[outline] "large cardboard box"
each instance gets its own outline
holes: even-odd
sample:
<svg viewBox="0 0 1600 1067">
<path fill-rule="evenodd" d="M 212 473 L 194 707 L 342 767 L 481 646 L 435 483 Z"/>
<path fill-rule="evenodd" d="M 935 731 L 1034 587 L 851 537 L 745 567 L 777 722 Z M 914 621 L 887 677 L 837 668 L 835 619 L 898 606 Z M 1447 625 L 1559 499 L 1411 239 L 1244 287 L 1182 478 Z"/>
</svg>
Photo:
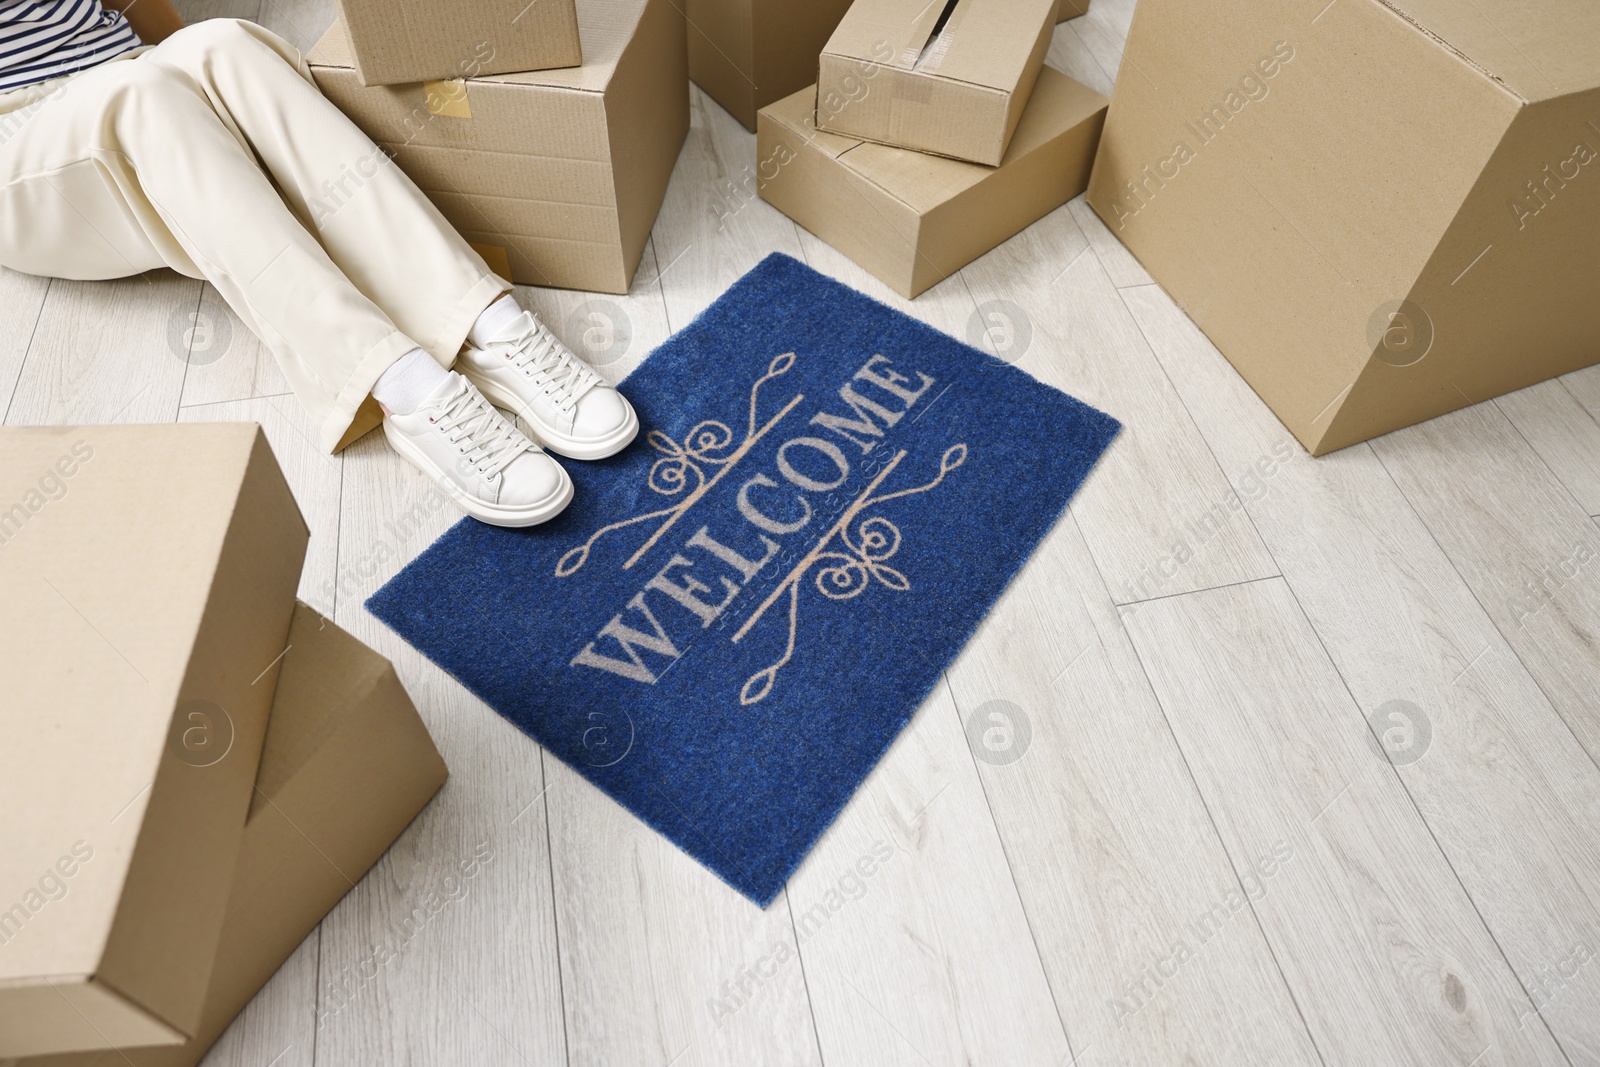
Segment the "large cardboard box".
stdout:
<svg viewBox="0 0 1600 1067">
<path fill-rule="evenodd" d="M 1071 19 L 1087 13 L 1090 6 L 1090 0 L 1059 0 L 1059 7 L 1057 17 L 1058 22 Z"/>
<path fill-rule="evenodd" d="M 1220 0 L 1200 6 L 1175 0 L 1140 0 L 1088 198 L 1110 227 L 1200 326 L 1306 448 L 1318 455 L 1597 361 L 1600 351 L 1600 6 L 1588 0 L 1359 0 L 1307 7 L 1284 0 Z"/>
<path fill-rule="evenodd" d="M 862 265 L 904 296 L 914 297 L 1081 192 L 1086 186 L 1107 105 L 1106 98 L 1051 68 L 1044 68 L 1003 162 L 997 169 L 816 131 L 812 123 L 812 90 L 804 91 L 761 111 L 758 137 L 760 196 Z"/>
<path fill-rule="evenodd" d="M 302 603 L 296 609 L 260 766 L 256 792 L 247 820 L 200 1028 L 194 1038 L 182 1046 L 39 1057 L 20 1061 L 19 1067 L 193 1067 L 262 986 L 386 850 L 443 784 L 448 771 L 388 661 Z"/>
<path fill-rule="evenodd" d="M 307 542 L 307 529 L 258 426 L 238 424 L 0 428 L 0 817 L 0 1056 L 181 1042 L 198 1033 L 211 962 L 214 958 Z"/>
<path fill-rule="evenodd" d="M 817 81 L 818 57 L 852 0 L 687 0 L 689 73 L 692 80 L 750 130 L 755 130 L 758 110 Z"/>
<path fill-rule="evenodd" d="M 349 35 L 337 22 L 308 57 L 320 88 L 410 176 L 499 273 L 523 284 L 619 293 L 628 291 L 688 129 L 688 90 L 685 23 L 679 0 L 578 0 L 578 14 L 586 62 L 581 68 L 500 75 L 410 86 L 362 87 L 354 67 Z"/>
<path fill-rule="evenodd" d="M 990 165 L 999 165 L 1023 112 L 1053 36 L 1059 0 L 855 0 L 819 57 L 816 126 L 834 133 Z"/>
<path fill-rule="evenodd" d="M 583 61 L 574 0 L 477 0 L 464 4 L 424 0 L 335 0 L 354 44 L 354 61 L 363 85 L 383 85 L 575 66 Z"/>
</svg>

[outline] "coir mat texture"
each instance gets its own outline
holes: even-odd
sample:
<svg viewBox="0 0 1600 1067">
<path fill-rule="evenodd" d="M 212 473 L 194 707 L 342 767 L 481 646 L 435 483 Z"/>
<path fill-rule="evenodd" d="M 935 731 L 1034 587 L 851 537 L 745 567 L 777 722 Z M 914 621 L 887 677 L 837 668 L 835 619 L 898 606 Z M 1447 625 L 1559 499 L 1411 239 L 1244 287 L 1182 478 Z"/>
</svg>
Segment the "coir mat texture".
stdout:
<svg viewBox="0 0 1600 1067">
<path fill-rule="evenodd" d="M 537 741 L 755 902 L 767 905 L 894 740 L 1065 506 L 1119 429 L 1117 421 L 999 361 L 780 255 L 772 255 L 645 361 L 623 386 L 642 418 L 642 437 L 621 455 L 596 464 L 570 463 L 576 500 L 555 522 L 519 532 L 462 520 L 368 601 L 376 615 Z"/>
</svg>

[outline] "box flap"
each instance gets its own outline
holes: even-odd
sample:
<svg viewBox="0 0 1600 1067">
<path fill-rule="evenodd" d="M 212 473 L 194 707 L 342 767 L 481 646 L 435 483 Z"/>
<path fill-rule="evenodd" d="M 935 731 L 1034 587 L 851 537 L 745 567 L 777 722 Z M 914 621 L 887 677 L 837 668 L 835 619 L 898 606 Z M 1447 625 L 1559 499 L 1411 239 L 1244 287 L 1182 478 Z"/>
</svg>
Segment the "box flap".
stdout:
<svg viewBox="0 0 1600 1067">
<path fill-rule="evenodd" d="M 1367 0 L 1384 5 L 1452 49 L 1528 101 L 1539 100 L 1600 87 L 1600 5 L 1590 0 Z"/>
<path fill-rule="evenodd" d="M 304 603 L 296 605 L 281 676 L 249 810 L 249 819 L 254 819 L 262 808 L 273 802 L 323 748 L 334 733 L 344 727 L 346 719 L 391 668 L 390 662 Z"/>
<path fill-rule="evenodd" d="M 312 840 L 329 856 L 366 855 L 352 875 L 356 877 L 389 845 L 393 833 L 375 841 L 369 827 L 387 813 L 398 812 L 403 821 L 394 825 L 394 833 L 447 778 L 445 765 L 389 660 L 304 603 L 296 603 L 280 691 L 276 695 L 246 831 L 276 816 L 287 816 L 293 824 L 319 823 L 321 830 Z M 230 918 L 237 917 L 241 900 L 255 896 L 259 887 L 250 883 L 249 874 L 263 874 L 244 865 L 230 905 Z"/>
</svg>

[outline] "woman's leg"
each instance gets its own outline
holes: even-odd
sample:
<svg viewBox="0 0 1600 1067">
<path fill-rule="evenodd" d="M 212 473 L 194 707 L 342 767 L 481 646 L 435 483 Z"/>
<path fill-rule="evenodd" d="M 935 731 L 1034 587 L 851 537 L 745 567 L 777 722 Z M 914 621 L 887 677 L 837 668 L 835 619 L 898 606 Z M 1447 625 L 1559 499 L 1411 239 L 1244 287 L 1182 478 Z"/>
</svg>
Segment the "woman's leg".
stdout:
<svg viewBox="0 0 1600 1067">
<path fill-rule="evenodd" d="M 0 263 L 23 272 L 73 278 L 114 278 L 165 265 L 189 276 L 208 279 L 273 352 L 316 425 L 318 443 L 332 452 L 383 369 L 417 345 L 349 280 L 286 206 L 244 143 L 222 122 L 193 81 L 174 67 L 149 60 L 155 50 L 137 58 L 105 64 L 72 78 L 0 147 Z"/>
<path fill-rule="evenodd" d="M 183 72 L 241 144 L 253 152 L 289 207 L 348 279 L 405 333 L 445 366 L 451 366 L 477 315 L 511 286 L 497 277 L 387 155 L 317 91 L 297 50 L 266 30 L 248 22 L 218 18 L 191 26 L 151 51 L 144 59 Z"/>
<path fill-rule="evenodd" d="M 192 79 L 214 111 L 256 155 L 289 206 L 345 275 L 444 368 L 454 366 L 495 402 L 519 412 L 546 446 L 573 458 L 598 459 L 624 448 L 639 430 L 636 414 L 615 390 L 509 299 L 481 316 L 510 286 L 495 276 L 400 169 L 313 86 L 297 52 L 279 38 L 251 23 L 214 19 L 179 33 L 148 54 L 151 61 L 173 67 Z M 455 359 L 470 331 L 475 341 L 460 364 Z M 384 380 L 377 392 L 382 401 L 395 383 Z"/>
<path fill-rule="evenodd" d="M 125 276 L 163 264 L 211 282 L 269 346 L 315 421 L 321 445 L 333 450 L 379 377 L 398 361 L 431 366 L 431 358 L 349 279 L 289 209 L 235 123 L 219 114 L 193 78 L 176 66 L 154 60 L 158 48 L 135 59 L 112 62 L 68 80 L 0 140 L 0 262 L 24 272 L 78 278 Z M 397 413 L 384 423 L 391 442 L 477 518 L 503 525 L 529 525 L 557 515 L 573 495 L 564 471 L 494 410 L 465 377 L 434 368 L 440 380 L 409 415 Z M 441 322 L 458 313 L 462 335 L 504 285 L 480 266 L 457 259 L 455 276 L 427 275 L 432 281 L 460 282 L 455 294 L 414 293 L 416 304 L 434 307 Z"/>
</svg>

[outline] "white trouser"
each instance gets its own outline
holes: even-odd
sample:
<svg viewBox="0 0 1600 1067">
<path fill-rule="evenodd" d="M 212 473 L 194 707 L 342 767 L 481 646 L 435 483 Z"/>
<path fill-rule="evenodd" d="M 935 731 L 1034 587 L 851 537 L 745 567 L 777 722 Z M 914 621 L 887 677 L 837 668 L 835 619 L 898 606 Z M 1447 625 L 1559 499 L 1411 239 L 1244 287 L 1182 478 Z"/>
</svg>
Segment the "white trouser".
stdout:
<svg viewBox="0 0 1600 1067">
<path fill-rule="evenodd" d="M 124 277 L 162 266 L 209 281 L 277 358 L 290 384 L 313 418 L 319 445 L 331 452 L 373 424 L 369 392 L 379 375 L 402 354 L 418 346 L 449 367 L 478 313 L 511 286 L 496 276 L 403 173 L 317 90 L 298 51 L 270 32 L 247 22 L 217 19 L 190 26 L 159 45 L 46 85 L 0 95 L 0 265 L 31 274 L 77 279 Z"/>
</svg>

